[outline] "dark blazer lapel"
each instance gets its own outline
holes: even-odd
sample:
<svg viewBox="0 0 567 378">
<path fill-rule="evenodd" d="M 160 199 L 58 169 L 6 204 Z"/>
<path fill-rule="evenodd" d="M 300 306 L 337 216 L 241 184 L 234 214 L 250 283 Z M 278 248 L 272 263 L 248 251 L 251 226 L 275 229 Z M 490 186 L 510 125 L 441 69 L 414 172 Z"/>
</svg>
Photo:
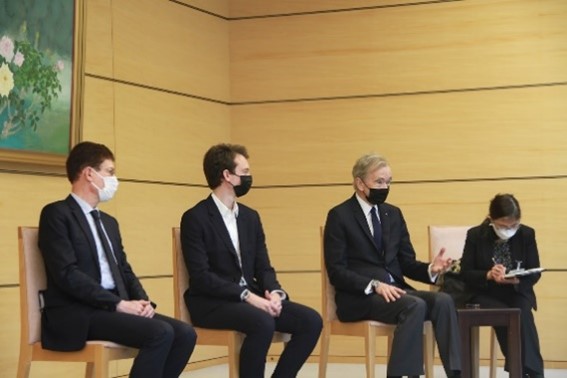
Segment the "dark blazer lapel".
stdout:
<svg viewBox="0 0 567 378">
<path fill-rule="evenodd" d="M 247 254 L 250 249 L 246 247 L 250 245 L 248 238 L 248 232 L 246 232 L 246 228 L 249 223 L 247 219 L 246 213 L 242 211 L 242 207 L 239 207 L 239 213 L 237 219 L 237 226 L 239 238 L 240 250 L 242 262 L 242 267 L 244 267 L 246 258 L 248 257 Z"/>
<path fill-rule="evenodd" d="M 512 269 L 516 269 L 518 261 L 522 262 L 520 268 L 527 268 L 526 261 L 523 261 L 523 253 L 524 244 L 522 236 L 520 234 L 522 230 L 520 229 L 516 232 L 517 237 L 514 237 L 509 240 L 510 246 L 512 265 Z"/>
<path fill-rule="evenodd" d="M 223 219 L 212 197 L 213 196 L 209 196 L 206 203 L 209 215 L 215 231 L 220 237 L 223 242 L 233 256 L 237 265 L 239 265 L 238 256 L 231 239 Z"/>
<path fill-rule="evenodd" d="M 88 241 L 91 251 L 93 257 L 97 265 L 99 264 L 98 255 L 94 238 L 87 220 L 81 208 L 74 198 L 70 195 L 66 198 L 66 202 L 70 209 L 73 216 L 76 220 Z"/>
<path fill-rule="evenodd" d="M 378 252 L 378 248 L 375 243 L 372 235 L 369 228 L 366 216 L 362 210 L 356 198 L 355 199 L 356 193 L 351 199 L 350 203 L 353 210 L 353 214 L 359 226 L 370 242 Z"/>
</svg>

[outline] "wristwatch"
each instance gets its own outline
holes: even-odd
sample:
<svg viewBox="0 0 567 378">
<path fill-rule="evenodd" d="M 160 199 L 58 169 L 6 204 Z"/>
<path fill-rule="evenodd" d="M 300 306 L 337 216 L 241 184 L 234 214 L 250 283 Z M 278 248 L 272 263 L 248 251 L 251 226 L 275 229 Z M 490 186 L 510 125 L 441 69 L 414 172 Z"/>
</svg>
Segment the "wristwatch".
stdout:
<svg viewBox="0 0 567 378">
<path fill-rule="evenodd" d="M 247 289 L 245 289 L 241 294 L 241 299 L 242 301 L 246 301 L 250 296 L 250 291 Z"/>
<path fill-rule="evenodd" d="M 378 280 L 372 280 L 371 282 L 371 286 L 375 289 L 380 285 L 380 281 Z"/>
</svg>

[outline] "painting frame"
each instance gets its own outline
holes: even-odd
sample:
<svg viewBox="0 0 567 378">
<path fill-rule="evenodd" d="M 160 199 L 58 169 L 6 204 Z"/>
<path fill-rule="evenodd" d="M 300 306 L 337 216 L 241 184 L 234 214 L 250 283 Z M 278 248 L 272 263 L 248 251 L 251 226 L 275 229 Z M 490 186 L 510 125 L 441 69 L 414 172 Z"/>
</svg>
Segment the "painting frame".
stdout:
<svg viewBox="0 0 567 378">
<path fill-rule="evenodd" d="M 0 170 L 4 170 L 61 172 L 64 168 L 67 155 L 71 148 L 81 140 L 83 118 L 84 94 L 85 53 L 86 35 L 86 0 L 66 0 L 72 2 L 73 7 L 72 34 L 72 59 L 70 91 L 70 105 L 68 111 L 69 122 L 67 151 L 60 153 L 38 152 L 33 150 L 4 148 L 0 146 Z"/>
</svg>

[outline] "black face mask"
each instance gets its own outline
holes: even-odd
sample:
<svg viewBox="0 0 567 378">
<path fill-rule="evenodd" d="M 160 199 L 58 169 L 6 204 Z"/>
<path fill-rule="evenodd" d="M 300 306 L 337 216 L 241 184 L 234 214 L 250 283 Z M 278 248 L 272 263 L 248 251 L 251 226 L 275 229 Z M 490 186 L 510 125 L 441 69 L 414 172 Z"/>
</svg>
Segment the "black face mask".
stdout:
<svg viewBox="0 0 567 378">
<path fill-rule="evenodd" d="M 373 204 L 378 205 L 384 203 L 389 193 L 389 187 L 385 188 L 378 189 L 374 188 L 369 188 L 369 194 L 366 196 L 368 201 Z"/>
<path fill-rule="evenodd" d="M 248 193 L 252 185 L 253 180 L 251 175 L 241 175 L 243 176 L 235 175 L 239 177 L 240 177 L 241 181 L 240 185 L 233 186 L 235 193 L 236 197 L 240 197 L 243 196 Z"/>
</svg>

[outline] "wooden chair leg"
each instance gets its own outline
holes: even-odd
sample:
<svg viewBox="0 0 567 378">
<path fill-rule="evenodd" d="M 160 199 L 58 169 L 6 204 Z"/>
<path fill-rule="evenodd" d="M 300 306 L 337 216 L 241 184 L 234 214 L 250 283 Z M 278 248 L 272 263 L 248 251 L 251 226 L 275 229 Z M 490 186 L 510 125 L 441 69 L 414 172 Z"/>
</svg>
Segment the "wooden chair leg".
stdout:
<svg viewBox="0 0 567 378">
<path fill-rule="evenodd" d="M 424 325 L 424 336 L 423 340 L 424 346 L 424 354 L 425 370 L 425 374 L 427 378 L 434 378 L 434 353 L 435 341 L 431 322 L 425 322 Z"/>
<path fill-rule="evenodd" d="M 330 327 L 326 325 L 323 329 L 321 336 L 320 349 L 319 363 L 319 367 L 318 378 L 326 378 L 326 374 L 328 361 L 328 357 L 330 340 Z"/>
<path fill-rule="evenodd" d="M 94 354 L 94 373 L 93 378 L 108 378 L 109 361 L 108 350 L 103 347 L 96 347 Z"/>
<path fill-rule="evenodd" d="M 95 376 L 95 370 L 94 363 L 92 362 L 88 362 L 86 363 L 85 376 L 87 378 L 94 378 Z"/>
<path fill-rule="evenodd" d="M 18 362 L 17 378 L 28 378 L 29 376 L 31 365 L 32 347 L 28 345 L 22 345 L 20 348 L 20 354 Z"/>
<path fill-rule="evenodd" d="M 489 374 L 490 378 L 496 378 L 497 366 L 497 353 L 498 353 L 496 345 L 496 340 L 497 342 L 496 335 L 494 329 L 491 329 L 490 344 L 490 368 Z"/>
<path fill-rule="evenodd" d="M 229 374 L 229 378 L 238 378 L 239 376 L 240 355 L 240 351 L 243 341 L 243 337 L 240 333 L 236 332 L 232 332 L 228 339 L 228 356 Z"/>
<path fill-rule="evenodd" d="M 366 360 L 366 366 L 367 378 L 375 378 L 375 367 L 376 345 L 376 331 L 375 327 L 369 326 L 368 325 L 367 334 L 365 338 Z"/>
</svg>

